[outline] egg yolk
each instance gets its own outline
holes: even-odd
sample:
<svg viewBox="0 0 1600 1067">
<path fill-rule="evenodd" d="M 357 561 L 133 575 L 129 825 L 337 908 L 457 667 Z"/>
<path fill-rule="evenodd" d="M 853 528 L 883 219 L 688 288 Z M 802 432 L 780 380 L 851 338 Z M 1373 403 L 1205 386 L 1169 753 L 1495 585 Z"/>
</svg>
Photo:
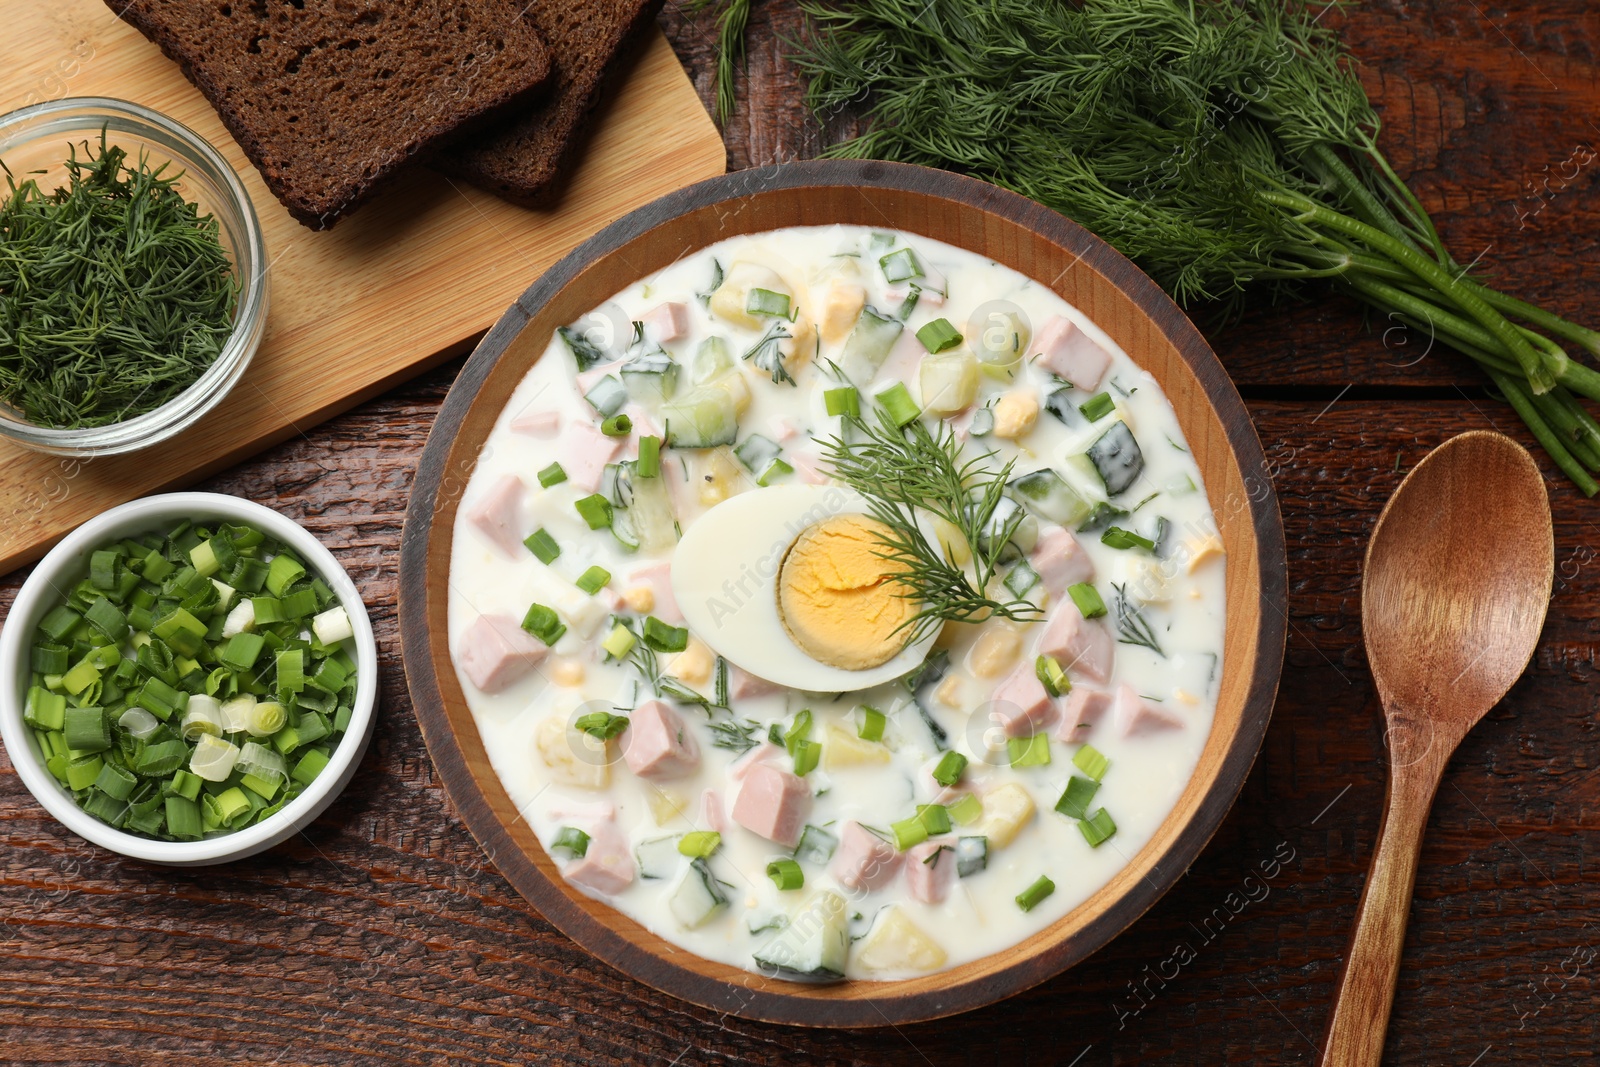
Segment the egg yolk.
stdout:
<svg viewBox="0 0 1600 1067">
<path fill-rule="evenodd" d="M 864 670 L 883 664 L 900 652 L 912 630 L 900 628 L 918 612 L 916 603 L 900 595 L 905 587 L 892 579 L 894 568 L 878 555 L 889 531 L 883 524 L 864 515 L 835 516 L 807 528 L 793 543 L 783 561 L 778 582 L 779 614 L 788 633 L 802 651 L 824 664 L 848 670 Z"/>
</svg>

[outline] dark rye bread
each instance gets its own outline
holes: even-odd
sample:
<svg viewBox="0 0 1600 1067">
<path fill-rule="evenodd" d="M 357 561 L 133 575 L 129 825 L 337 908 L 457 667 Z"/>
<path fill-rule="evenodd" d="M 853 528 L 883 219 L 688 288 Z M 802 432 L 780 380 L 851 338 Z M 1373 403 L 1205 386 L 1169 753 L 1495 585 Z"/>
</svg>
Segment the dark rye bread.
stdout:
<svg viewBox="0 0 1600 1067">
<path fill-rule="evenodd" d="M 428 156 L 443 141 L 530 102 L 549 78 L 551 56 L 533 20 L 523 16 L 525 0 L 106 0 L 109 7 L 163 50 L 208 99 L 272 190 L 300 223 L 323 230 L 354 209 L 381 181 L 414 158 Z"/>
<path fill-rule="evenodd" d="M 461 178 L 513 202 L 529 206 L 539 205 L 588 114 L 600 99 L 607 68 L 636 32 L 653 20 L 663 0 L 534 0 L 529 10 L 550 48 L 555 68 L 554 88 L 548 99 L 517 118 L 473 138 L 457 141 L 433 160 L 435 168 Z"/>
</svg>

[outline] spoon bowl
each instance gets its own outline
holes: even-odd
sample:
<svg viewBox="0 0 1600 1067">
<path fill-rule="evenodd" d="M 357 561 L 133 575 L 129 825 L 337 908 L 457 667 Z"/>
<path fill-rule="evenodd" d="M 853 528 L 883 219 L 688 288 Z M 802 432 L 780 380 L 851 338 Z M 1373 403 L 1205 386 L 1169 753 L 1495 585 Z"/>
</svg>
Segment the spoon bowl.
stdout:
<svg viewBox="0 0 1600 1067">
<path fill-rule="evenodd" d="M 1511 439 L 1485 430 L 1456 436 L 1427 456 L 1402 482 L 1380 517 L 1367 550 L 1362 591 L 1362 624 L 1368 659 L 1386 713 L 1450 720 L 1466 731 L 1505 695 L 1531 659 L 1544 619 L 1554 573 L 1551 515 L 1543 480 L 1532 457 Z"/>
<path fill-rule="evenodd" d="M 1509 690 L 1530 662 L 1545 618 L 1553 580 L 1553 532 L 1548 498 L 1538 466 L 1521 446 L 1499 433 L 1476 431 L 1456 436 L 1430 453 L 1403 481 L 1381 513 L 1368 548 L 1363 573 L 1362 619 L 1369 664 L 1385 713 L 1390 772 L 1384 817 L 1323 1050 L 1324 1067 L 1376 1067 L 1381 1059 L 1422 840 L 1432 800 L 1448 761 L 1461 739 Z"/>
</svg>

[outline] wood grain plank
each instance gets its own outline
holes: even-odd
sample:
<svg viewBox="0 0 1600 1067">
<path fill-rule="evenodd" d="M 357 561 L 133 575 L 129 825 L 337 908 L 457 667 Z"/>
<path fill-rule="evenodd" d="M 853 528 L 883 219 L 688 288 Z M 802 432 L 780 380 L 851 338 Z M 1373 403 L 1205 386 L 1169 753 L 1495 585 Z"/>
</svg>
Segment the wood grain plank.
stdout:
<svg viewBox="0 0 1600 1067">
<path fill-rule="evenodd" d="M 34 806 L 7 763 L 0 762 L 0 1024 L 9 1063 L 189 1062 L 215 1048 L 279 1064 L 592 1063 L 906 1064 L 1068 1063 L 1088 1046 L 1082 1065 L 1152 1062 L 1307 1063 L 1324 1017 L 1381 809 L 1383 728 L 1359 646 L 1359 564 L 1366 530 L 1408 464 L 1458 430 L 1487 422 L 1466 402 L 1338 403 L 1306 432 L 1314 408 L 1275 400 L 1250 405 L 1284 508 L 1290 552 L 1290 647 L 1276 716 L 1239 804 L 1185 878 L 1127 933 L 1060 979 L 985 1011 L 935 1024 L 876 1032 L 806 1033 L 709 1014 L 623 978 L 560 936 L 502 880 L 449 810 L 414 721 L 399 665 L 392 555 L 421 439 L 459 366 L 452 363 L 203 485 L 271 501 L 326 540 L 371 604 L 383 665 L 380 717 L 372 749 L 347 793 L 303 837 L 223 872 L 157 870 L 84 847 Z M 1600 780 L 1593 751 L 1596 699 L 1575 686 L 1595 681 L 1596 605 L 1593 509 L 1553 482 L 1559 584 L 1534 669 L 1465 741 L 1446 775 L 1426 840 L 1386 1063 L 1468 1062 L 1489 1043 L 1529 1062 L 1567 1062 L 1594 1022 L 1592 978 L 1600 950 L 1589 903 L 1600 886 L 1591 843 L 1600 815 Z M 21 573 L 0 584 L 0 611 L 10 604 Z"/>
<path fill-rule="evenodd" d="M 84 462 L 46 456 L 0 441 L 0 569 L 36 558 L 57 538 L 89 516 L 134 496 L 182 485 L 252 454 L 465 349 L 540 272 L 597 229 L 656 196 L 723 171 L 722 143 L 668 44 L 657 34 L 646 44 L 603 109 L 559 204 L 541 212 L 522 209 L 422 168 L 405 172 L 363 209 L 328 233 L 315 233 L 294 222 L 266 188 L 205 100 L 159 52 L 97 0 L 70 0 L 44 5 L 21 0 L 0 0 L 7 63 L 0 65 L 0 112 L 44 99 L 89 95 L 129 98 L 182 120 L 214 144 L 240 174 L 261 219 L 271 270 L 271 306 L 266 337 L 245 378 L 218 408 L 173 443 L 144 453 Z"/>
</svg>

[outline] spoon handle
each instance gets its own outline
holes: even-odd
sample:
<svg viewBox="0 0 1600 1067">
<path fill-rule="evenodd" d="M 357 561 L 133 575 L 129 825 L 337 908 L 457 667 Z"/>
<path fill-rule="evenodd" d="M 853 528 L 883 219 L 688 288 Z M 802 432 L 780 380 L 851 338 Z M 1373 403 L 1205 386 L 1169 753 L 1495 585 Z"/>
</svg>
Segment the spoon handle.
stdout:
<svg viewBox="0 0 1600 1067">
<path fill-rule="evenodd" d="M 1392 767 L 1378 843 L 1358 908 L 1358 919 L 1341 974 L 1338 992 L 1326 1035 L 1321 1067 L 1379 1067 L 1399 968 L 1421 844 L 1432 801 L 1444 769 L 1444 761 L 1425 758 L 1409 767 Z"/>
</svg>

